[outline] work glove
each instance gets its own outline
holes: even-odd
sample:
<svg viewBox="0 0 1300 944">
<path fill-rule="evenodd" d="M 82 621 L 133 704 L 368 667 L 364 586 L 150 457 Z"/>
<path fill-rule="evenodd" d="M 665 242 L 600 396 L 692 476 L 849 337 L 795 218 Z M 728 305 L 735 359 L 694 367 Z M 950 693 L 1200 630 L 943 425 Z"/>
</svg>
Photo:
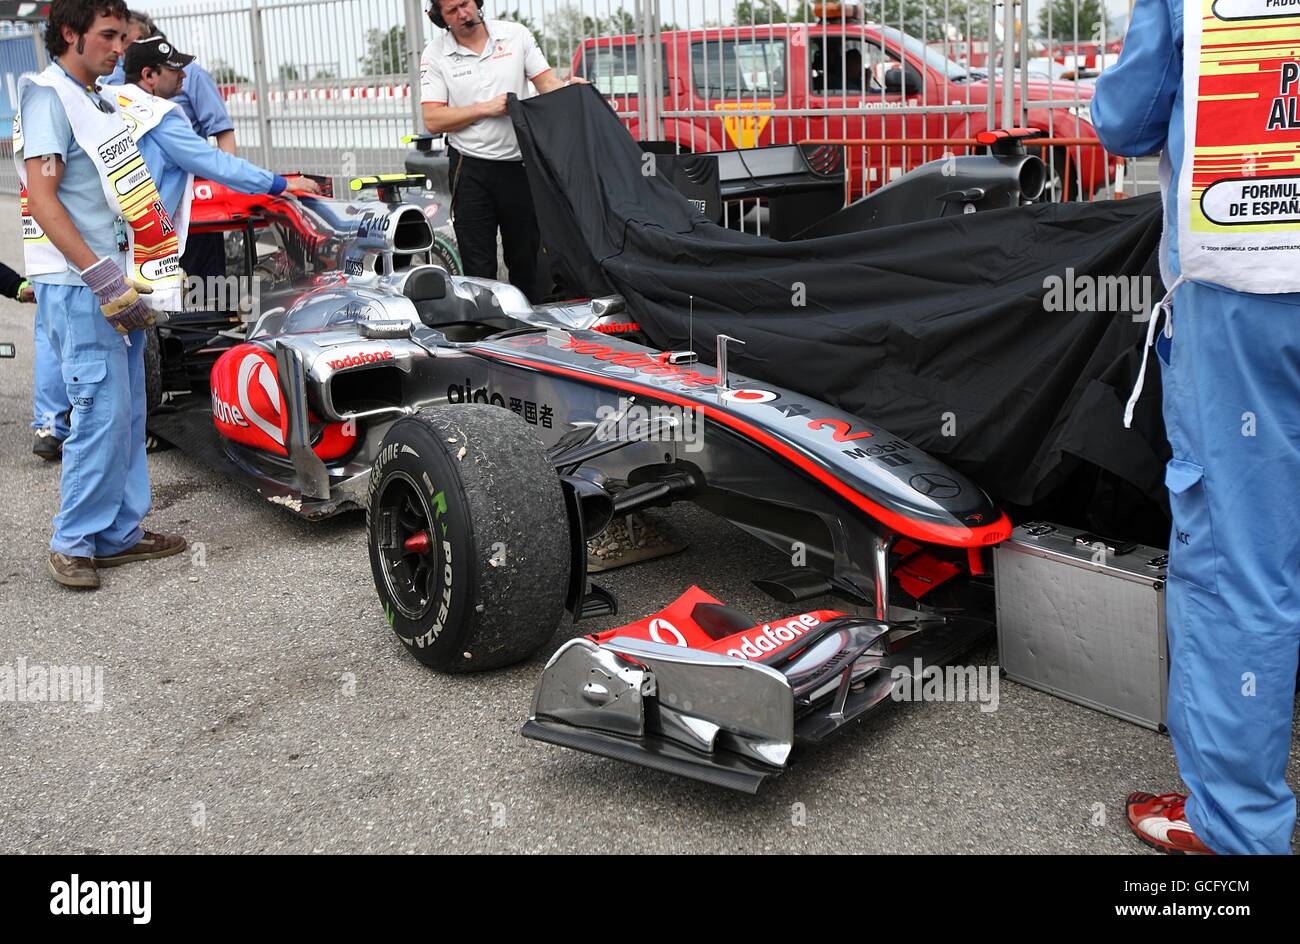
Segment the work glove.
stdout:
<svg viewBox="0 0 1300 944">
<path fill-rule="evenodd" d="M 140 293 L 151 294 L 153 289 L 145 284 L 127 279 L 113 259 L 104 258 L 82 272 L 83 281 L 96 295 L 105 318 L 118 333 L 125 335 L 133 330 L 145 328 L 155 324 L 155 314 L 139 297 Z"/>
</svg>

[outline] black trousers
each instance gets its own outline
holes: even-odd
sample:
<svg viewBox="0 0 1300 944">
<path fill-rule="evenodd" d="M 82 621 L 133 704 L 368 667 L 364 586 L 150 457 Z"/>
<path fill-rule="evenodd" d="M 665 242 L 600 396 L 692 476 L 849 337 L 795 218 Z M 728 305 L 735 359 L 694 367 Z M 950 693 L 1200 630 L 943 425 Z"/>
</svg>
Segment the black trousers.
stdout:
<svg viewBox="0 0 1300 944">
<path fill-rule="evenodd" d="M 185 252 L 180 256 L 180 265 L 188 279 L 198 279 L 203 288 L 203 296 L 205 307 L 213 302 L 209 290 L 213 287 L 206 280 L 213 277 L 223 278 L 227 275 L 224 236 L 221 232 L 214 233 L 190 232 L 187 236 Z M 190 297 L 190 284 L 186 284 L 185 289 L 186 296 Z"/>
<path fill-rule="evenodd" d="M 453 172 L 453 224 L 466 275 L 497 279 L 497 232 L 499 227 L 504 258 L 510 281 L 535 303 L 544 297 L 547 288 L 541 285 L 538 262 L 540 239 L 534 207 L 523 162 L 491 161 L 459 155 Z"/>
</svg>

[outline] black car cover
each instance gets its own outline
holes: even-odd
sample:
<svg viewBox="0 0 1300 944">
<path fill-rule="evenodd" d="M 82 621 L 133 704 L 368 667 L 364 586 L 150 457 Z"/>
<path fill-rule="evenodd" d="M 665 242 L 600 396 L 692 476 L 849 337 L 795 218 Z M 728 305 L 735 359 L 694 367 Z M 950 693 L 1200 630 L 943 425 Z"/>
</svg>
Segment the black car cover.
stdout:
<svg viewBox="0 0 1300 944">
<path fill-rule="evenodd" d="M 1164 295 L 1156 261 L 1161 225 L 1159 197 L 1036 206 L 959 215 L 849 235 L 786 243 L 738 232 L 706 221 L 655 169 L 593 86 L 580 86 L 510 104 L 547 250 L 567 287 L 591 295 L 620 293 L 654 346 L 695 350 L 711 364 L 719 332 L 746 341 L 732 350 L 732 369 L 809 394 L 878 423 L 970 476 L 1012 511 L 1162 544 L 1168 538 L 1163 466 L 1168 454 L 1160 411 L 1158 361 L 1153 356 L 1132 430 L 1123 429 L 1122 412 L 1140 362 L 1148 310 Z"/>
</svg>

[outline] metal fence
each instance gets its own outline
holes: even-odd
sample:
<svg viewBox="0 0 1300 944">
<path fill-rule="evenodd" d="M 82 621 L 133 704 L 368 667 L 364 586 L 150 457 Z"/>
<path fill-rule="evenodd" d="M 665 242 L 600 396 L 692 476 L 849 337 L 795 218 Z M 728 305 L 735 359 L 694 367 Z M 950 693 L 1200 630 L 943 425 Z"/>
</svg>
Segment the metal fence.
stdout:
<svg viewBox="0 0 1300 944">
<path fill-rule="evenodd" d="M 587 77 L 606 95 L 634 135 L 642 139 L 669 140 L 692 152 L 813 141 L 844 143 L 850 171 L 850 195 L 867 192 L 927 160 L 971 149 L 975 132 L 985 128 L 1031 124 L 1045 130 L 1051 142 L 1043 149 L 1059 199 L 1113 194 L 1117 171 L 1096 146 L 1086 119 L 1093 78 L 1119 52 L 1114 27 L 1104 21 L 1104 0 L 864 0 L 850 13 L 850 4 L 814 4 L 804 0 L 638 0 L 626 7 L 611 0 L 487 0 L 485 15 L 523 22 L 562 77 L 572 70 Z M 159 26 L 183 51 L 194 53 L 216 79 L 234 122 L 239 153 L 273 169 L 348 176 L 400 170 L 407 147 L 402 137 L 421 130 L 418 56 L 434 29 L 424 15 L 425 0 L 217 0 L 151 12 Z M 1132 193 L 1139 164 L 1118 167 L 1123 189 Z M 16 186 L 8 161 L 0 171 L 0 188 Z"/>
<path fill-rule="evenodd" d="M 1116 51 L 1103 18 L 1088 23 L 1088 0 L 1006 0 L 867 0 L 859 4 L 810 4 L 803 0 L 713 0 L 647 0 L 638 10 L 639 36 L 583 39 L 577 68 L 603 88 L 636 136 L 671 140 L 692 151 L 804 142 L 844 144 L 850 173 L 850 197 L 871 191 L 927 160 L 972 149 L 976 133 L 987 128 L 1033 125 L 1045 131 L 1049 141 L 1038 145 L 1050 166 L 1058 200 L 1110 192 L 1114 176 L 1085 119 L 1094 75 Z"/>
<path fill-rule="evenodd" d="M 12 124 L 18 103 L 17 82 L 22 74 L 42 68 L 44 61 L 44 50 L 40 47 L 39 35 L 30 23 L 7 21 L 0 24 L 0 193 L 19 193 L 20 185 L 13 161 Z"/>
<path fill-rule="evenodd" d="M 181 50 L 196 55 L 213 76 L 226 99 L 240 153 L 268 168 L 333 175 L 343 178 L 356 174 L 401 170 L 404 136 L 412 133 L 419 121 L 418 57 L 423 38 L 418 30 L 421 14 L 416 0 L 319 0 L 284 2 L 238 1 L 152 13 L 157 25 Z"/>
</svg>

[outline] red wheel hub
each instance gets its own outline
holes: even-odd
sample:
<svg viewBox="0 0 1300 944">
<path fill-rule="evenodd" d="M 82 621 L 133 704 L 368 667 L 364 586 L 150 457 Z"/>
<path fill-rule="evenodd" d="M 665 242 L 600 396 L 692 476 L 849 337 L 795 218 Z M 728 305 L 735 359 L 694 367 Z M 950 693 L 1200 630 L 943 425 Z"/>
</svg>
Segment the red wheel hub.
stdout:
<svg viewBox="0 0 1300 944">
<path fill-rule="evenodd" d="M 429 553 L 431 547 L 431 543 L 429 535 L 426 531 L 421 531 L 406 539 L 403 544 L 404 551 L 420 555 L 424 555 Z"/>
</svg>

